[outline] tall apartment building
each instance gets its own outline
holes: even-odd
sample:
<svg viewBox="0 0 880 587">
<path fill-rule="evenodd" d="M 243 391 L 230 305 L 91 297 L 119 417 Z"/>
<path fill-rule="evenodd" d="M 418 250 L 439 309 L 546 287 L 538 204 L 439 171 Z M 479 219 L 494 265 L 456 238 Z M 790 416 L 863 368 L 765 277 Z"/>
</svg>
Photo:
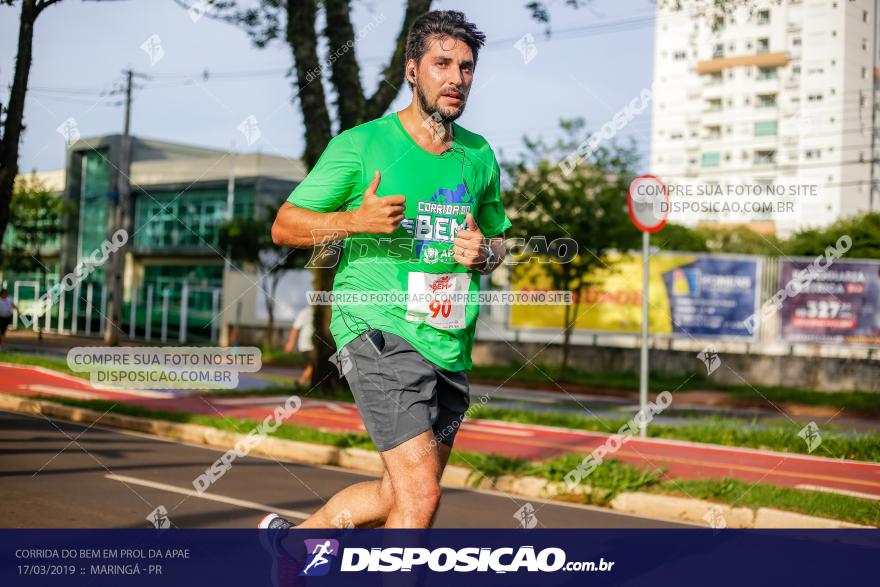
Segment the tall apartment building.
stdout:
<svg viewBox="0 0 880 587">
<path fill-rule="evenodd" d="M 839 218 L 880 208 L 877 79 L 878 0 L 784 0 L 780 2 L 757 0 L 731 14 L 700 14 L 691 7 L 712 2 L 685 1 L 685 10 L 658 9 L 656 22 L 651 160 L 652 172 L 684 194 L 696 195 L 706 206 L 684 212 L 674 208 L 669 221 L 687 225 L 746 223 L 785 235 L 802 228 L 824 226 Z M 769 193 L 773 209 L 746 204 L 748 193 Z M 782 185 L 785 196 L 776 195 Z"/>
</svg>

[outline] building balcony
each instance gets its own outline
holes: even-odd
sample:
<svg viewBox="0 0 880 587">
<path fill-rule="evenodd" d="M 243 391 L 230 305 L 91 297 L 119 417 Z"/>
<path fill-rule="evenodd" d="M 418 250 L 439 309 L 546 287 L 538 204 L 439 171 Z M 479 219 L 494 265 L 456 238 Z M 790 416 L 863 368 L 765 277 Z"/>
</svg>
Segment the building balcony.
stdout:
<svg viewBox="0 0 880 587">
<path fill-rule="evenodd" d="M 788 64 L 790 60 L 789 52 L 782 51 L 778 52 L 755 53 L 755 54 L 715 58 L 697 62 L 697 72 L 701 75 L 707 75 L 723 71 L 729 68 L 750 66 L 763 67 L 780 67 Z"/>
</svg>

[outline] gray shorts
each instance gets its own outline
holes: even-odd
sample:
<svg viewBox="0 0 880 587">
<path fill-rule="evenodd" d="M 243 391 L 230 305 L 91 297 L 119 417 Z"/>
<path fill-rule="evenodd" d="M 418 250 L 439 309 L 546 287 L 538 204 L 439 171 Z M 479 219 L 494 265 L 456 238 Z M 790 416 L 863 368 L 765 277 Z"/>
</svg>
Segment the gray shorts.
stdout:
<svg viewBox="0 0 880 587">
<path fill-rule="evenodd" d="M 427 360 L 403 338 L 390 332 L 373 329 L 362 334 L 347 344 L 330 358 L 348 383 L 369 435 L 380 452 L 386 451 L 428 430 L 432 430 L 437 441 L 451 446 L 469 404 L 469 387 L 465 372 L 443 369 Z"/>
</svg>

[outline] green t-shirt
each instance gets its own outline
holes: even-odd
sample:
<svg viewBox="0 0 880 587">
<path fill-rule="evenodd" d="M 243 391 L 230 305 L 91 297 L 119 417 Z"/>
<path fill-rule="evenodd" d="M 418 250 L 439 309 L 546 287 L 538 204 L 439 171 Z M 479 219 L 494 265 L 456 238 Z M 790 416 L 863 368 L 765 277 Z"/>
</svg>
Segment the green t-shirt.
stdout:
<svg viewBox="0 0 880 587">
<path fill-rule="evenodd" d="M 405 219 L 393 234 L 359 235 L 345 239 L 334 283 L 334 299 L 330 329 L 338 349 L 372 327 L 402 336 L 428 360 L 445 369 L 457 371 L 471 368 L 471 353 L 479 306 L 473 300 L 459 303 L 428 301 L 431 293 L 455 292 L 475 296 L 479 291 L 479 273 L 466 268 L 453 260 L 453 238 L 470 210 L 485 238 L 499 235 L 511 226 L 500 197 L 500 170 L 493 152 L 484 138 L 454 124 L 452 148 L 438 156 L 421 148 L 403 127 L 396 112 L 348 130 L 333 138 L 313 169 L 291 193 L 287 201 L 296 206 L 319 212 L 358 209 L 363 194 L 378 169 L 382 177 L 376 195 L 406 195 Z M 354 292 L 380 292 L 386 297 L 366 296 L 359 302 L 338 297 Z M 382 303 L 360 303 L 377 299 Z"/>
</svg>

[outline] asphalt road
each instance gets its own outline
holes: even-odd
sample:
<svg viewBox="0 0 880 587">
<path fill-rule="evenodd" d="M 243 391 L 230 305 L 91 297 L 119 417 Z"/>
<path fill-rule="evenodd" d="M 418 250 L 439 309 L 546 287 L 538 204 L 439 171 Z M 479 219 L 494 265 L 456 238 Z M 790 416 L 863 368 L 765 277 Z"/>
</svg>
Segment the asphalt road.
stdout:
<svg viewBox="0 0 880 587">
<path fill-rule="evenodd" d="M 253 527 L 267 510 L 283 511 L 293 518 L 313 512 L 338 489 L 370 477 L 332 467 L 306 466 L 257 457 L 238 458 L 231 469 L 201 497 L 193 489 L 192 481 L 221 455 L 223 451 L 177 443 L 143 435 L 0 411 L 0 525 L 6 527 L 59 528 L 97 528 L 148 527 L 147 515 L 163 505 L 173 526 L 184 528 Z M 521 524 L 514 514 L 527 503 L 532 504 L 539 527 L 576 528 L 622 528 L 675 527 L 681 525 L 584 506 L 544 502 L 481 491 L 446 489 L 434 527 L 517 527 Z"/>
</svg>

